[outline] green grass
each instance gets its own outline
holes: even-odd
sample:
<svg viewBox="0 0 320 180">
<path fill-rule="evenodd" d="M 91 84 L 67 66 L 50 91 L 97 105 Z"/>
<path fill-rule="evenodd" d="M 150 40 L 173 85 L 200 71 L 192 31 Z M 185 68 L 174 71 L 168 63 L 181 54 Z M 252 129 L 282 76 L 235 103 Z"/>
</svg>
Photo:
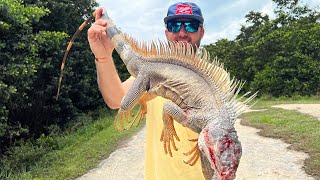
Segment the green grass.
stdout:
<svg viewBox="0 0 320 180">
<path fill-rule="evenodd" d="M 284 97 L 275 98 L 273 97 L 265 96 L 256 100 L 257 102 L 254 106 L 255 110 L 256 109 L 270 108 L 272 105 L 281 104 L 316 104 L 320 103 L 320 96 L 306 97 L 299 96 L 295 96 L 290 98 Z"/>
<path fill-rule="evenodd" d="M 274 100 L 259 99 L 257 105 L 253 107 L 256 108 L 267 109 L 264 111 L 252 112 L 243 114 L 241 124 L 255 127 L 261 129 L 260 135 L 275 138 L 279 138 L 283 140 L 287 143 L 291 144 L 290 148 L 295 149 L 293 150 L 303 151 L 309 154 L 310 158 L 306 159 L 304 163 L 304 168 L 307 173 L 317 178 L 320 178 L 320 121 L 315 118 L 315 117 L 295 111 L 286 110 L 278 108 L 273 108 L 270 106 L 277 104 L 298 104 L 320 103 L 318 98 L 304 98 L 296 100 L 290 99 L 272 99 Z"/>
<path fill-rule="evenodd" d="M 141 128 L 145 124 L 141 124 L 137 129 L 134 125 L 132 129 L 124 131 L 116 131 L 113 124 L 114 120 L 114 116 L 109 116 L 109 117 L 98 120 L 81 128 L 75 132 L 58 137 L 51 138 L 52 143 L 57 143 L 58 148 L 55 150 L 50 150 L 43 155 L 40 159 L 35 162 L 30 162 L 23 168 L 19 172 L 11 170 L 5 167 L 0 167 L 0 178 L 17 179 L 73 179 L 84 174 L 89 170 L 97 166 L 100 161 L 109 156 L 111 152 L 115 150 L 120 142 L 130 137 Z"/>
</svg>

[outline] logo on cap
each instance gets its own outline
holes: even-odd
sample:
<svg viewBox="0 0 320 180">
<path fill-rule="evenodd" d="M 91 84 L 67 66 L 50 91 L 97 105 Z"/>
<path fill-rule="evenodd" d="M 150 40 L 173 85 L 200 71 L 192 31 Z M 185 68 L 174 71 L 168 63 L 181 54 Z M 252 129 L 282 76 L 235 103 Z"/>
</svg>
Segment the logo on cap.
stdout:
<svg viewBox="0 0 320 180">
<path fill-rule="evenodd" d="M 175 13 L 176 15 L 181 14 L 193 14 L 192 11 L 192 7 L 191 5 L 179 4 L 178 4 L 176 8 L 176 13 Z"/>
</svg>

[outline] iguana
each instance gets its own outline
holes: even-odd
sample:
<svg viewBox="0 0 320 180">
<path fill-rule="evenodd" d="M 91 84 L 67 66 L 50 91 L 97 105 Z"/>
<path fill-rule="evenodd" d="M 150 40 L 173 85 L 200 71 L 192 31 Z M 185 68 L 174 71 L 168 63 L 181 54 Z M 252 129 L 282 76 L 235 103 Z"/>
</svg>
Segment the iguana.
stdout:
<svg viewBox="0 0 320 180">
<path fill-rule="evenodd" d="M 161 139 L 164 143 L 164 150 L 171 155 L 171 144 L 176 151 L 174 138 L 179 139 L 175 131 L 173 121 L 175 120 L 184 126 L 200 134 L 199 135 L 196 146 L 186 155 L 194 154 L 186 163 L 193 166 L 200 156 L 203 174 L 206 179 L 218 178 L 219 179 L 234 179 L 236 175 L 236 171 L 239 164 L 242 152 L 242 148 L 235 129 L 234 124 L 236 118 L 248 108 L 247 104 L 256 96 L 256 92 L 241 103 L 240 98 L 247 96 L 249 93 L 237 98 L 239 92 L 243 85 L 243 83 L 234 79 L 230 80 L 229 75 L 224 69 L 223 65 L 216 60 L 211 63 L 209 53 L 202 49 L 200 55 L 195 51 L 191 45 L 172 42 L 143 42 L 137 41 L 128 35 L 120 31 L 113 23 L 105 10 L 101 18 L 107 21 L 107 31 L 108 37 L 112 40 L 116 50 L 125 64 L 130 74 L 136 78 L 130 89 L 123 99 L 114 123 L 118 130 L 118 122 L 124 130 L 123 122 L 132 123 L 137 119 L 141 121 L 146 113 L 146 103 L 142 98 L 145 93 L 155 96 L 160 96 L 170 100 L 163 105 L 163 127 Z M 141 108 L 133 122 L 129 122 L 128 117 L 131 116 L 131 110 L 136 104 L 140 104 Z"/>
</svg>

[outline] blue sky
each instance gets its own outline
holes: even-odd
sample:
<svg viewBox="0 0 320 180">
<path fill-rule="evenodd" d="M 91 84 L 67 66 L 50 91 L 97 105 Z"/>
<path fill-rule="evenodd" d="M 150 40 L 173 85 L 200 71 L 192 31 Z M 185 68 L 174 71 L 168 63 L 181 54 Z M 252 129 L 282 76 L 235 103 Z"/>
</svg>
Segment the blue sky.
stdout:
<svg viewBox="0 0 320 180">
<path fill-rule="evenodd" d="M 165 28 L 163 20 L 167 12 L 167 8 L 172 4 L 180 1 L 167 0 L 169 1 L 159 0 L 115 0 L 97 0 L 101 7 L 105 7 L 107 10 L 110 17 L 119 28 L 124 32 L 139 40 L 147 41 L 154 40 L 165 40 L 164 32 Z M 241 24 L 245 24 L 245 15 L 252 11 L 260 12 L 273 16 L 273 4 L 271 0 L 195 0 L 191 2 L 194 2 L 201 8 L 205 21 L 204 25 L 205 29 L 205 34 L 201 44 L 208 44 L 216 42 L 218 39 L 225 38 L 232 40 L 239 34 Z M 311 6 L 320 5 L 320 0 L 303 0 L 302 2 Z"/>
</svg>

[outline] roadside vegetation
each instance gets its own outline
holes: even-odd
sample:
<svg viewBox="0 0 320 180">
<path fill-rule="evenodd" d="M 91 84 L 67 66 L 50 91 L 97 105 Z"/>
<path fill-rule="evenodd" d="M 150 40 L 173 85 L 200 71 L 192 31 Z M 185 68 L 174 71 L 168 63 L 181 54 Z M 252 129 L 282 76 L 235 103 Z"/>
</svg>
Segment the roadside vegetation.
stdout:
<svg viewBox="0 0 320 180">
<path fill-rule="evenodd" d="M 103 112 L 99 113 L 103 116 L 92 122 L 89 117 L 83 117 L 82 126 L 78 123 L 72 125 L 68 131 L 62 134 L 52 134 L 48 136 L 43 135 L 34 142 L 29 141 L 25 142 L 21 142 L 19 146 L 12 148 L 9 154 L 5 158 L 0 160 L 0 179 L 20 180 L 23 179 L 50 179 L 54 180 L 63 179 L 73 179 L 84 174 L 91 169 L 97 166 L 101 160 L 106 158 L 118 147 L 119 143 L 127 139 L 144 126 L 144 121 L 139 127 L 134 126 L 129 130 L 121 131 L 116 131 L 113 124 L 116 111 L 110 112 Z M 76 127 L 80 125 L 80 129 Z"/>
<path fill-rule="evenodd" d="M 304 163 L 304 168 L 307 174 L 311 175 L 317 178 L 320 178 L 320 120 L 310 115 L 304 114 L 297 111 L 287 110 L 272 107 L 273 105 L 280 104 L 320 104 L 320 97 L 311 97 L 307 98 L 305 97 L 297 96 L 292 98 L 260 98 L 254 108 L 255 109 L 266 109 L 263 111 L 257 111 L 243 114 L 241 123 L 242 125 L 251 126 L 260 129 L 259 135 L 281 139 L 285 142 L 292 145 L 289 148 L 299 151 L 306 152 L 309 156 Z"/>
</svg>

